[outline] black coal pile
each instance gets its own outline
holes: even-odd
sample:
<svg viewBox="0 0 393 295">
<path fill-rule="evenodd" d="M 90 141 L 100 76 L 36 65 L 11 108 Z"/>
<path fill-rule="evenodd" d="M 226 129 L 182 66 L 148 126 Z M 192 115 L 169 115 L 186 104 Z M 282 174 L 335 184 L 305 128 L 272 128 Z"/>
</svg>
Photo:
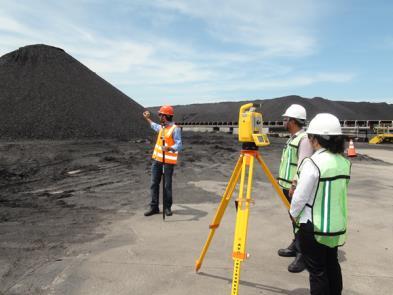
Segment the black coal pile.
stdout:
<svg viewBox="0 0 393 295">
<path fill-rule="evenodd" d="M 306 108 L 309 120 L 318 113 L 327 112 L 334 114 L 341 120 L 393 120 L 393 105 L 385 103 L 354 102 L 338 101 L 334 101 L 318 97 L 311 99 L 293 95 L 279 98 L 260 100 L 232 102 L 209 103 L 203 104 L 180 105 L 175 107 L 175 122 L 212 122 L 216 121 L 221 122 L 238 121 L 238 114 L 240 106 L 246 103 L 251 102 L 262 105 L 258 111 L 262 112 L 265 121 L 274 120 L 282 120 L 282 115 L 291 104 L 300 104 Z M 149 108 L 154 112 L 158 111 L 158 107 Z"/>
<path fill-rule="evenodd" d="M 149 128 L 142 118 L 143 107 L 134 101 L 69 55 L 62 49 L 45 45 L 31 45 L 19 49 L 0 57 L 0 138 L 23 139 L 60 139 L 83 138 L 114 138 L 126 140 L 138 137 L 144 137 L 149 132 Z"/>
</svg>

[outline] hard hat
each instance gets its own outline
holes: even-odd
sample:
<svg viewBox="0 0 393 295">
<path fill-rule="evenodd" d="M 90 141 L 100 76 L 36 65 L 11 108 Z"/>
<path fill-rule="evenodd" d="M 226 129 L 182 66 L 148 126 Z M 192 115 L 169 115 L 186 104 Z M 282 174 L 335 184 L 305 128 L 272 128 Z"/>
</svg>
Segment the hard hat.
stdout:
<svg viewBox="0 0 393 295">
<path fill-rule="evenodd" d="M 158 112 L 159 114 L 163 114 L 167 115 L 172 116 L 174 115 L 174 111 L 172 106 L 166 105 L 162 106 L 161 107 Z"/>
<path fill-rule="evenodd" d="M 342 135 L 342 132 L 340 123 L 337 117 L 331 114 L 327 113 L 320 113 L 315 116 L 311 121 L 306 132 L 306 133 L 310 134 L 323 135 Z"/>
<path fill-rule="evenodd" d="M 302 120 L 306 120 L 306 111 L 304 107 L 300 105 L 296 104 L 292 104 L 286 111 L 282 116 L 284 117 L 288 117 Z"/>
</svg>

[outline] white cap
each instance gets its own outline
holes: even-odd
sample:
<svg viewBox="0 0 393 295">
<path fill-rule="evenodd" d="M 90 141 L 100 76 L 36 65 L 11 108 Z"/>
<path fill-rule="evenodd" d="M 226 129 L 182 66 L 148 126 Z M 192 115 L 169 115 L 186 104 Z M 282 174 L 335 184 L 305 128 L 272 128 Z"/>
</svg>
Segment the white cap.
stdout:
<svg viewBox="0 0 393 295">
<path fill-rule="evenodd" d="M 288 117 L 302 120 L 306 120 L 306 111 L 304 107 L 300 105 L 296 104 L 292 104 L 286 111 L 282 116 L 284 117 Z"/>
<path fill-rule="evenodd" d="M 327 113 L 320 113 L 315 116 L 311 121 L 306 132 L 309 134 L 324 135 L 342 135 L 342 132 L 340 123 L 337 117 L 331 114 Z"/>
</svg>

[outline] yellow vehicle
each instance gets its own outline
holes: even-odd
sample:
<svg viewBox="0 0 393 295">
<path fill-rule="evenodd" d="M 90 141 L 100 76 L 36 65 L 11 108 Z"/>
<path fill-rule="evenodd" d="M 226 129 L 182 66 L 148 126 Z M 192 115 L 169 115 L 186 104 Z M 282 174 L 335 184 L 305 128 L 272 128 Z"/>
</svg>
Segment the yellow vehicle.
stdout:
<svg viewBox="0 0 393 295">
<path fill-rule="evenodd" d="M 374 128 L 374 130 L 376 134 L 369 142 L 369 144 L 379 144 L 385 142 L 393 142 L 393 126 L 385 125 L 379 125 L 379 126 Z"/>
</svg>

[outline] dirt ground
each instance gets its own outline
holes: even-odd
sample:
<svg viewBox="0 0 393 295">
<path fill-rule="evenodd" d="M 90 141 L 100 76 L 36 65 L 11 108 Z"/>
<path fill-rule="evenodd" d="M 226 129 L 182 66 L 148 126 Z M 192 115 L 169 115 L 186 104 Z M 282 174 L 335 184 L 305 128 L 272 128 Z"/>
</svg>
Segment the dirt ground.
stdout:
<svg viewBox="0 0 393 295">
<path fill-rule="evenodd" d="M 147 140 L 128 141 L 26 141 L 0 142 L 0 294 L 52 294 L 47 290 L 40 288 L 40 282 L 25 284 L 27 278 L 34 280 L 36 271 L 55 262 L 78 256 L 85 250 L 84 245 L 92 241 L 103 239 L 110 234 L 111 225 L 127 219 L 136 214 L 142 215 L 143 210 L 149 202 L 150 158 L 153 144 Z M 175 204 L 206 204 L 219 202 L 216 191 L 222 192 L 239 155 L 240 145 L 234 135 L 213 133 L 191 133 L 183 133 L 184 150 L 175 172 L 173 187 Z M 271 145 L 259 151 L 272 171 L 276 176 L 282 148 L 286 139 L 271 138 Z M 367 155 L 361 155 L 352 162 L 384 167 L 390 164 L 382 159 L 377 159 Z M 370 150 L 386 149 L 393 152 L 393 146 L 375 147 L 358 143 L 357 147 L 362 146 Z M 257 168 L 255 177 L 265 179 Z M 223 185 L 217 188 L 219 181 Z M 105 245 L 109 248 L 116 245 Z"/>
</svg>

